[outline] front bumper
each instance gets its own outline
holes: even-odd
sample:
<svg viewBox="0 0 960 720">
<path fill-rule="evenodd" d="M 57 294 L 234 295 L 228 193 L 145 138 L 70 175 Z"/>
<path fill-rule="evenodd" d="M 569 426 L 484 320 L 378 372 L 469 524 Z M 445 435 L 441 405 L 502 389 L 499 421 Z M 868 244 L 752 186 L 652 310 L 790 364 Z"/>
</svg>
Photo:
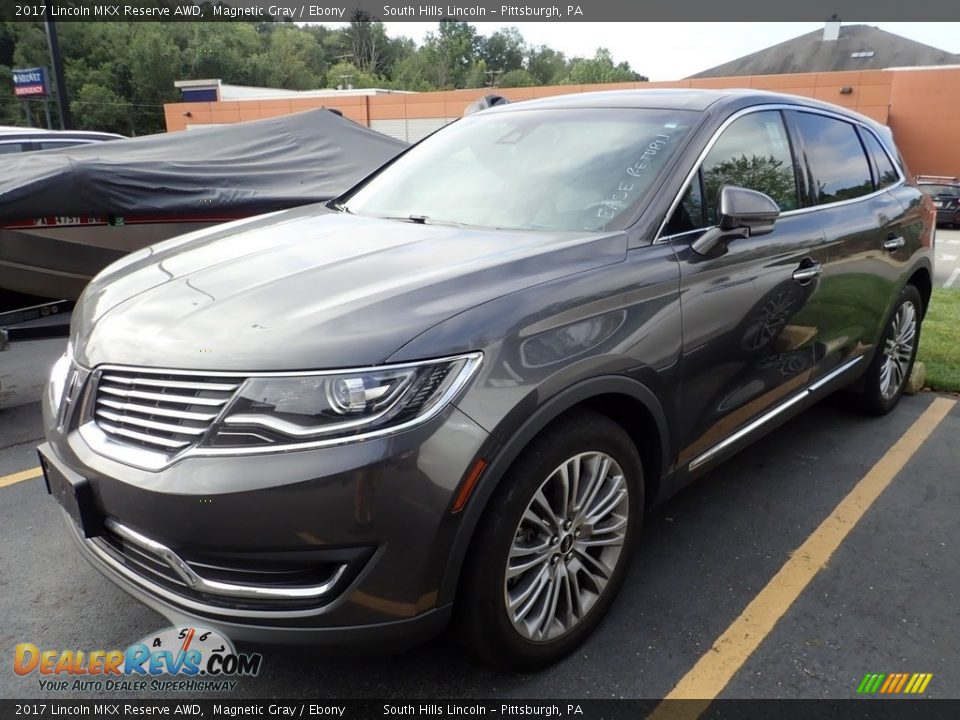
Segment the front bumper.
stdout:
<svg viewBox="0 0 960 720">
<path fill-rule="evenodd" d="M 451 405 L 442 414 L 420 427 L 379 439 L 322 449 L 237 457 L 192 457 L 155 472 L 133 468 L 95 453 L 75 431 L 60 434 L 45 407 L 48 442 L 39 447 L 43 465 L 73 485 L 86 484 L 93 520 L 85 538 L 74 521 L 70 523 L 75 540 L 86 558 L 117 585 L 174 622 L 187 622 L 217 629 L 238 640 L 362 645 L 366 642 L 395 647 L 416 643 L 441 629 L 451 608 L 438 594 L 448 568 L 447 553 L 458 530 L 459 515 L 449 512 L 457 489 L 474 460 L 490 442 L 488 434 Z M 304 587 L 322 590 L 307 597 L 273 597 L 266 593 L 235 594 L 240 586 L 246 589 Z M 190 584 L 191 571 L 209 583 Z M 131 531 L 132 537 L 118 537 L 118 527 Z M 166 558 L 151 542 L 174 557 Z M 177 561 L 187 566 L 177 573 Z"/>
<path fill-rule="evenodd" d="M 67 520 L 70 534 L 82 555 L 98 570 L 131 596 L 165 617 L 175 626 L 199 626 L 216 630 L 225 636 L 240 642 L 320 645 L 334 649 L 341 647 L 353 650 L 373 649 L 399 651 L 425 642 L 440 632 L 448 623 L 452 610 L 451 604 L 428 610 L 414 617 L 361 625 L 312 627 L 263 625 L 252 622 L 241 622 L 188 610 L 147 590 L 143 583 L 118 572 L 91 551 L 90 541 L 81 536 L 75 524 Z"/>
</svg>

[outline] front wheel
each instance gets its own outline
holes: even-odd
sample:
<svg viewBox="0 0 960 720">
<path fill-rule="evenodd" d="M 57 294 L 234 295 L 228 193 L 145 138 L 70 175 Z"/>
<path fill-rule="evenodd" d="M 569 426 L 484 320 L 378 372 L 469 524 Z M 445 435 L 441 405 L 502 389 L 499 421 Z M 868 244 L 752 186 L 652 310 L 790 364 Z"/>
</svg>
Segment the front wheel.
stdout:
<svg viewBox="0 0 960 720">
<path fill-rule="evenodd" d="M 516 670 L 531 670 L 550 665 L 576 648 L 595 629 L 622 584 L 629 563 L 631 542 L 642 513 L 643 473 L 638 451 L 622 427 L 604 416 L 584 410 L 562 418 L 532 442 L 509 470 L 485 513 L 473 541 L 456 603 L 457 621 L 461 636 L 475 653 L 494 664 Z"/>
<path fill-rule="evenodd" d="M 908 283 L 903 289 L 884 328 L 879 344 L 875 350 L 871 364 L 865 374 L 863 390 L 859 398 L 861 408 L 873 414 L 882 415 L 891 411 L 898 403 L 913 367 L 919 343 L 922 318 L 922 300 L 918 290 Z"/>
</svg>

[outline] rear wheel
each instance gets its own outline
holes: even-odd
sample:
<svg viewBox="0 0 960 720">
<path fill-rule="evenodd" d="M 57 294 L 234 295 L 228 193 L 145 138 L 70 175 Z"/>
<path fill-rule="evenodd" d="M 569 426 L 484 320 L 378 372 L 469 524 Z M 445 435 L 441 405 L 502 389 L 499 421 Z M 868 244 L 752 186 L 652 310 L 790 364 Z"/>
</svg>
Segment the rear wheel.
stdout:
<svg viewBox="0 0 960 720">
<path fill-rule="evenodd" d="M 880 415 L 890 412 L 898 403 L 913 367 L 919 342 L 922 317 L 922 300 L 918 290 L 908 283 L 903 289 L 886 324 L 879 344 L 875 350 L 871 364 L 865 374 L 862 393 L 859 397 L 859 405 L 869 413 Z"/>
<path fill-rule="evenodd" d="M 631 542 L 642 512 L 643 474 L 639 454 L 626 432 L 615 421 L 585 410 L 564 417 L 535 439 L 512 466 L 486 511 L 472 545 L 457 601 L 457 623 L 461 636 L 475 653 L 495 664 L 517 670 L 531 670 L 551 664 L 575 649 L 594 630 L 621 586 L 629 563 Z"/>
</svg>

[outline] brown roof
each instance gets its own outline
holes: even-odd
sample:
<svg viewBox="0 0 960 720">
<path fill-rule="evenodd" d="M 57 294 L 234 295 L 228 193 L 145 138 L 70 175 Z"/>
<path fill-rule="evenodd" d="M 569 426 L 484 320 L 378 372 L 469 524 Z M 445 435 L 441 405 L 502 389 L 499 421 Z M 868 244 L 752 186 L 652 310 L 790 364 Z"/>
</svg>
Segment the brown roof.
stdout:
<svg viewBox="0 0 960 720">
<path fill-rule="evenodd" d="M 690 76 L 694 78 L 859 70 L 938 65 L 960 64 L 960 55 L 947 52 L 871 26 L 861 25 L 841 25 L 839 40 L 823 41 L 823 28 Z M 856 57 L 857 52 L 865 55 Z M 872 51 L 874 55 L 864 56 Z"/>
</svg>

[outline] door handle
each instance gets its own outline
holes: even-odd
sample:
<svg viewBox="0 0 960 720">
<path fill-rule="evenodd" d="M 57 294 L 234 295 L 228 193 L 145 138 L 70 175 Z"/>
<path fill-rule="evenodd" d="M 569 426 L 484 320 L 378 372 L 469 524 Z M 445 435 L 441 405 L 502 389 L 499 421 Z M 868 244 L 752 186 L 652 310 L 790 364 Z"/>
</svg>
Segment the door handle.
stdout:
<svg viewBox="0 0 960 720">
<path fill-rule="evenodd" d="M 812 264 L 802 266 L 794 271 L 792 276 L 794 280 L 802 284 L 806 283 L 821 275 L 822 267 L 820 263 L 810 263 Z"/>
<path fill-rule="evenodd" d="M 890 235 L 883 245 L 886 250 L 892 252 L 904 247 L 906 243 L 905 239 L 901 236 Z"/>
</svg>

